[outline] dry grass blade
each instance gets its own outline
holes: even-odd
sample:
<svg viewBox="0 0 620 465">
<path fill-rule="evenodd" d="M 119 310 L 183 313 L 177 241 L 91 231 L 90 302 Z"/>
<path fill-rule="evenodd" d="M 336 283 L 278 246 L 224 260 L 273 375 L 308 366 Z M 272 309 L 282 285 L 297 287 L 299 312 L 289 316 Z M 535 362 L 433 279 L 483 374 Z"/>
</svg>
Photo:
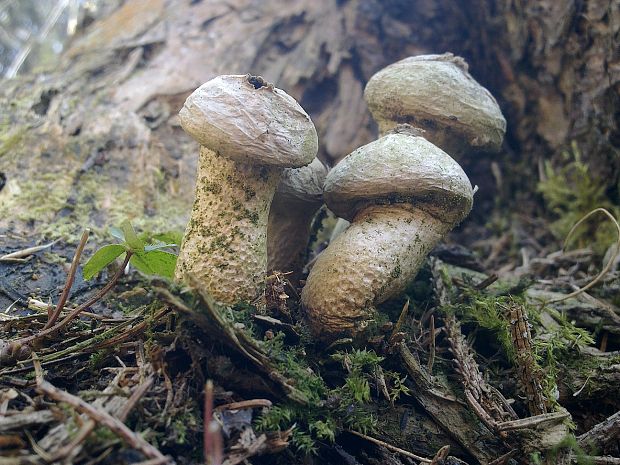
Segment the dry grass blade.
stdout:
<svg viewBox="0 0 620 465">
<path fill-rule="evenodd" d="M 575 291 L 560 298 L 546 302 L 546 304 L 557 303 L 575 297 L 589 289 L 598 283 L 609 271 L 620 253 L 620 225 L 615 217 L 605 208 L 596 208 L 580 219 L 570 230 L 565 240 L 564 247 L 565 247 L 574 232 L 583 222 L 596 213 L 600 212 L 606 215 L 614 225 L 617 231 L 618 237 L 614 254 L 610 258 L 605 266 L 601 271 L 590 283 Z"/>
<path fill-rule="evenodd" d="M 427 458 L 422 457 L 400 448 L 380 440 L 352 430 L 345 430 L 349 433 L 364 439 L 374 444 L 385 448 L 391 451 L 413 459 L 423 463 L 429 464 L 432 463 L 432 460 Z"/>
</svg>

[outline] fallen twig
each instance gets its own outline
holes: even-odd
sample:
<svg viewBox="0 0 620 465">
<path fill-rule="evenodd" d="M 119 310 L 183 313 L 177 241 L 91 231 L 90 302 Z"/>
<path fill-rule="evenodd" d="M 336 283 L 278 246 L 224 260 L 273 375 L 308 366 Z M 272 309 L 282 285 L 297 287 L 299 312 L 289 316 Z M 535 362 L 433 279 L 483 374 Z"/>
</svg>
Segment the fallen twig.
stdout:
<svg viewBox="0 0 620 465">
<path fill-rule="evenodd" d="M 156 448 L 149 443 L 139 435 L 132 431 L 122 422 L 105 411 L 99 410 L 84 401 L 80 398 L 59 389 L 43 379 L 42 369 L 35 354 L 33 354 L 33 361 L 35 369 L 37 385 L 37 389 L 42 393 L 57 401 L 67 403 L 80 413 L 85 414 L 93 420 L 109 429 L 124 440 L 132 447 L 138 450 L 148 458 L 162 460 L 162 463 L 173 463 L 172 459 L 166 457 Z"/>
<path fill-rule="evenodd" d="M 576 228 L 592 215 L 598 212 L 604 213 L 612 222 L 616 228 L 618 236 L 615 251 L 608 261 L 604 268 L 601 271 L 591 282 L 579 289 L 558 299 L 554 299 L 545 303 L 548 304 L 560 302 L 576 296 L 584 292 L 592 287 L 600 281 L 609 271 L 615 262 L 620 252 L 620 225 L 615 217 L 605 208 L 596 208 L 580 219 L 571 229 L 567 235 L 565 242 L 565 247 Z"/>
<path fill-rule="evenodd" d="M 21 259 L 43 250 L 47 249 L 51 247 L 59 241 L 57 240 L 43 245 L 30 247 L 14 252 L 4 255 L 0 257 L 0 262 L 7 261 L 7 262 Z"/>
<path fill-rule="evenodd" d="M 54 326 L 42 330 L 36 334 L 16 341 L 21 344 L 28 344 L 43 337 L 47 336 L 63 328 L 79 315 L 83 310 L 91 306 L 98 301 L 111 290 L 122 275 L 131 257 L 132 253 L 128 250 L 122 265 L 108 283 L 95 294 L 91 299 L 75 308 L 63 319 Z"/>
<path fill-rule="evenodd" d="M 213 410 L 217 412 L 227 410 L 238 410 L 242 409 L 270 407 L 272 406 L 272 402 L 267 399 L 252 399 L 248 400 L 220 405 Z"/>
<path fill-rule="evenodd" d="M 566 411 L 559 411 L 530 417 L 522 419 L 498 423 L 497 427 L 499 431 L 510 431 L 536 427 L 540 425 L 551 423 L 557 423 L 570 417 L 570 414 Z"/>
<path fill-rule="evenodd" d="M 379 446 L 384 447 L 389 450 L 421 462 L 430 464 L 433 460 L 419 456 L 413 453 L 397 447 L 385 442 L 380 440 L 352 430 L 344 430 L 347 432 L 354 435 L 364 439 L 374 444 Z"/>
<path fill-rule="evenodd" d="M 605 446 L 614 441 L 620 436 L 620 411 L 612 415 L 602 422 L 596 425 L 588 431 L 577 437 L 577 441 L 580 447 L 585 448 L 588 450 L 604 450 Z"/>
</svg>

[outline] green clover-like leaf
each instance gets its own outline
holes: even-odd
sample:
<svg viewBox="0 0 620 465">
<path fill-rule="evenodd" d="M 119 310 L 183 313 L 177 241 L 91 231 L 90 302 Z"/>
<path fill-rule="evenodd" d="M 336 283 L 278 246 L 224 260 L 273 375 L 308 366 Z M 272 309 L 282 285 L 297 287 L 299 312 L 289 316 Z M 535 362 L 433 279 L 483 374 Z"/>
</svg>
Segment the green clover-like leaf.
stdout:
<svg viewBox="0 0 620 465">
<path fill-rule="evenodd" d="M 83 276 L 85 280 L 89 280 L 95 276 L 104 268 L 111 263 L 127 250 L 123 245 L 117 244 L 112 244 L 104 246 L 95 252 L 95 253 L 86 263 L 83 268 Z"/>
<path fill-rule="evenodd" d="M 173 279 L 176 265 L 177 257 L 175 254 L 159 250 L 153 250 L 148 252 L 133 254 L 129 262 L 137 269 L 143 273 L 151 275 L 157 275 Z"/>
<path fill-rule="evenodd" d="M 139 253 L 144 251 L 144 243 L 137 235 L 134 229 L 129 220 L 125 220 L 121 225 L 121 229 L 124 235 L 125 242 L 130 248 L 134 253 Z"/>
</svg>

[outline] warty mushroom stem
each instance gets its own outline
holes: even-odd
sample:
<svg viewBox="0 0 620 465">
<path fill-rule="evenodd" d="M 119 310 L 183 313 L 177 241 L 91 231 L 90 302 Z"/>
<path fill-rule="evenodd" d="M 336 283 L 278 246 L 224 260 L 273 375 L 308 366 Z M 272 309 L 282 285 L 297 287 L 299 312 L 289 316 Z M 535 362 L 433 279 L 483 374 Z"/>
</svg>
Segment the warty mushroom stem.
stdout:
<svg viewBox="0 0 620 465">
<path fill-rule="evenodd" d="M 376 305 L 401 293 L 416 274 L 428 253 L 445 234 L 466 217 L 472 207 L 473 197 L 471 183 L 459 165 L 450 156 L 406 126 L 401 126 L 377 140 L 361 147 L 345 157 L 326 177 L 324 188 L 325 204 L 337 215 L 351 222 L 350 226 L 343 232 L 318 256 L 302 291 L 302 302 L 311 332 L 319 339 L 332 340 L 341 336 L 357 336 L 374 317 Z"/>
<path fill-rule="evenodd" d="M 281 171 L 277 168 L 259 167 L 229 160 L 203 146 L 200 150 L 196 194 L 191 216 L 178 259 L 177 278 L 182 279 L 183 275 L 190 267 L 193 274 L 201 277 L 202 282 L 216 300 L 228 303 L 234 303 L 232 299 L 249 302 L 256 299 L 264 285 L 267 257 L 265 253 L 268 214 Z M 234 266 L 239 262 L 244 266 Z"/>
<path fill-rule="evenodd" d="M 372 205 L 360 211 L 353 219 L 350 226 L 340 234 L 318 258 L 302 294 L 302 301 L 311 327 L 333 337 L 343 334 L 356 334 L 362 331 L 371 319 L 375 306 L 400 293 L 416 274 L 430 251 L 452 226 L 415 207 L 405 204 L 389 205 Z"/>
</svg>

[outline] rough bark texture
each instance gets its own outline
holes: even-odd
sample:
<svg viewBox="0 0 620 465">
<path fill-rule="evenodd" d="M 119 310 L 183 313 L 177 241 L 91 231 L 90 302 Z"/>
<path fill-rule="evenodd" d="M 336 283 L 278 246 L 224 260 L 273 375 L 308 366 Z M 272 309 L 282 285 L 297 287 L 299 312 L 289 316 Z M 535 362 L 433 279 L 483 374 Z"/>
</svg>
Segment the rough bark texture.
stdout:
<svg viewBox="0 0 620 465">
<path fill-rule="evenodd" d="M 75 233 L 77 224 L 106 225 L 128 215 L 149 226 L 164 216 L 168 228 L 182 228 L 188 217 L 195 177 L 196 149 L 178 126 L 176 115 L 185 97 L 200 84 L 220 73 L 258 73 L 295 97 L 309 113 L 318 127 L 322 158 L 334 161 L 375 137 L 376 131 L 363 100 L 363 89 L 370 76 L 388 64 L 413 54 L 451 51 L 468 59 L 473 76 L 497 96 L 508 121 L 507 164 L 513 171 L 528 174 L 511 178 L 522 192 L 530 190 L 537 161 L 554 157 L 574 139 L 595 173 L 603 177 L 612 200 L 617 200 L 620 135 L 617 110 L 620 69 L 616 42 L 620 25 L 620 13 L 612 1 L 530 0 L 521 2 L 480 0 L 456 4 L 446 1 L 297 1 L 207 0 L 199 1 L 129 0 L 109 18 L 90 25 L 62 56 L 55 71 L 36 77 L 27 76 L 2 83 L 0 101 L 5 110 L 0 117 L 0 186 L 0 229 L 52 234 Z M 483 162 L 475 169 L 464 162 L 474 185 L 491 178 Z"/>
</svg>

